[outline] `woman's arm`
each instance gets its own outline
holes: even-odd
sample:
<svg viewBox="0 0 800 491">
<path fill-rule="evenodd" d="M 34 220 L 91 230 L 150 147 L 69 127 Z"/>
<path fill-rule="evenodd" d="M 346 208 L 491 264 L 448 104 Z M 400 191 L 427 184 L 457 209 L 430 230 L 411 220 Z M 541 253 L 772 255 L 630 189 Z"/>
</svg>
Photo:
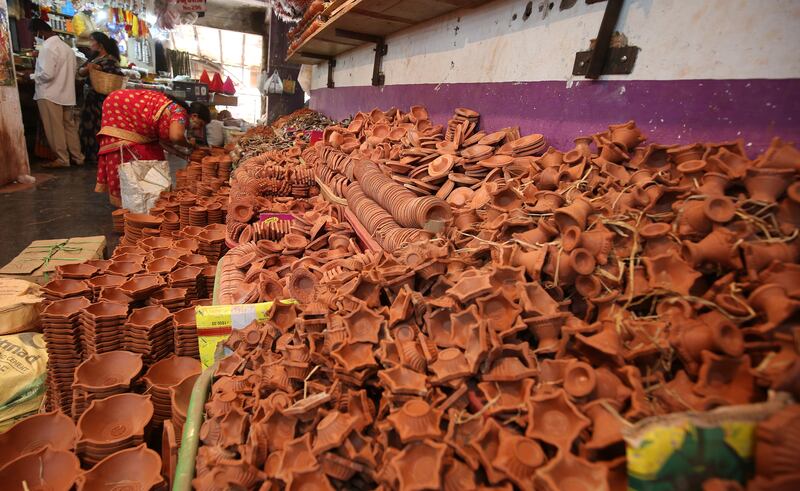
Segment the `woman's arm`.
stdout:
<svg viewBox="0 0 800 491">
<path fill-rule="evenodd" d="M 170 142 L 177 144 L 186 144 L 187 142 L 185 138 L 185 123 L 178 121 L 173 121 L 169 127 L 169 138 Z"/>
</svg>

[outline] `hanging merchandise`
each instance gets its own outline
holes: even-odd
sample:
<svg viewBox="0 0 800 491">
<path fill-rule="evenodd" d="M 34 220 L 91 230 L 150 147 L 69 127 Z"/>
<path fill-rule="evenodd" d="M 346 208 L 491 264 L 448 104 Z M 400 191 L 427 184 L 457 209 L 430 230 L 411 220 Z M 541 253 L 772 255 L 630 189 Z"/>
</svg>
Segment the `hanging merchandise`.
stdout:
<svg viewBox="0 0 800 491">
<path fill-rule="evenodd" d="M 289 78 L 282 80 L 283 89 L 283 93 L 291 95 L 295 94 L 296 90 L 296 81 L 290 78 Z"/>
<path fill-rule="evenodd" d="M 268 80 L 267 83 L 267 93 L 272 94 L 283 94 L 283 83 L 281 78 L 279 75 L 277 70 L 275 70 Z"/>
<path fill-rule="evenodd" d="M 212 79 L 212 81 L 209 87 L 209 91 L 213 93 L 223 93 L 223 82 L 220 73 L 215 73 Z"/>
<path fill-rule="evenodd" d="M 235 86 L 230 76 L 228 76 L 225 81 L 222 88 L 222 92 L 227 95 L 235 95 L 236 91 Z"/>
</svg>

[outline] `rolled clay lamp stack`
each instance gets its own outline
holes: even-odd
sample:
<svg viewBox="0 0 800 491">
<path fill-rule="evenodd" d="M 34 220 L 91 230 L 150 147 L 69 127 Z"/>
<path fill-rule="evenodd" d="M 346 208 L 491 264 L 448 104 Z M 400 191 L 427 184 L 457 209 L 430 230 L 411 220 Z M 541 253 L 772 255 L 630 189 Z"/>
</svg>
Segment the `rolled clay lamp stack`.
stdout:
<svg viewBox="0 0 800 491">
<path fill-rule="evenodd" d="M 293 287 L 263 282 L 270 299 L 302 295 L 301 304 L 275 303 L 269 320 L 235 332 L 227 342 L 233 354 L 221 362 L 206 410 L 194 484 L 196 488 L 286 486 L 428 489 L 512 485 L 521 489 L 560 489 L 566 481 L 586 489 L 625 489 L 626 464 L 621 426 L 650 416 L 766 400 L 769 388 L 800 393 L 795 321 L 800 303 L 798 150 L 777 140 L 755 160 L 745 154 L 741 141 L 674 146 L 649 144 L 632 121 L 577 140 L 574 149 L 544 149 L 541 137 L 519 138 L 513 130 L 481 134 L 476 113 L 460 109 L 448 127 L 432 131 L 435 141 L 457 142 L 452 155 L 491 161 L 478 178 L 473 163 L 460 164 L 465 178 L 447 194 L 452 214 L 445 231 L 382 253 L 357 253 L 330 236 L 328 252 L 296 257 L 277 275 Z M 362 219 L 377 229 L 403 221 L 395 203 L 379 204 L 370 194 L 386 199 L 392 188 L 364 190 L 364 181 L 351 174 L 346 192 L 363 208 Z M 249 276 L 252 263 L 276 264 L 287 245 L 268 240 L 233 249 L 239 275 Z M 377 152 L 395 127 L 377 128 L 382 119 L 376 111 L 353 122 L 354 135 L 372 123 L 366 146 Z M 762 462 L 761 487 L 785 478 L 779 459 Z M 393 154 L 367 163 L 397 183 Z M 781 440 L 772 429 L 763 429 L 764 444 Z M 424 124 L 399 138 L 414 138 L 431 127 Z M 351 159 L 342 170 L 355 173 L 363 159 Z M 427 121 L 419 108 L 409 112 L 419 121 Z"/>
</svg>

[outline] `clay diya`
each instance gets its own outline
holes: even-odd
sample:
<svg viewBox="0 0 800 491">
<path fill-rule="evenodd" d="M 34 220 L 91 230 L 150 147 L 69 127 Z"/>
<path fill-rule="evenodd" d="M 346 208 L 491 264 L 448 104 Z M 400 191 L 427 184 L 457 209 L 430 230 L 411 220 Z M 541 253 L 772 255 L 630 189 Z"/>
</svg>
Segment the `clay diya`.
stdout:
<svg viewBox="0 0 800 491">
<path fill-rule="evenodd" d="M 154 489 L 164 482 L 161 473 L 161 459 L 155 451 L 148 449 L 144 444 L 139 446 L 115 453 L 98 462 L 93 468 L 79 477 L 77 489 L 83 491 L 105 490 L 109 489 L 109 483 L 125 483 L 125 486 L 134 487 L 138 489 Z"/>
<path fill-rule="evenodd" d="M 70 491 L 81 474 L 80 463 L 78 459 L 73 453 L 48 447 L 25 455 L 5 464 L 0 470 L 0 479 L 8 489 Z"/>
<path fill-rule="evenodd" d="M 24 455 L 39 452 L 42 448 L 47 447 L 56 451 L 72 451 L 75 445 L 76 437 L 76 429 L 73 421 L 62 413 L 53 412 L 39 414 L 29 417 L 17 423 L 4 433 L 0 434 L 0 462 L 9 463 Z"/>
</svg>

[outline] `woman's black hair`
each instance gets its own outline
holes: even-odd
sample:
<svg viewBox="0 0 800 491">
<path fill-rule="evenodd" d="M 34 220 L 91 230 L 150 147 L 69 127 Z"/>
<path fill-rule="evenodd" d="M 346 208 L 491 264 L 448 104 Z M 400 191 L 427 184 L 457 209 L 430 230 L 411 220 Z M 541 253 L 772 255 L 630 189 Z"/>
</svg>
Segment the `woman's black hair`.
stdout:
<svg viewBox="0 0 800 491">
<path fill-rule="evenodd" d="M 120 61 L 120 53 L 118 44 L 104 33 L 97 31 L 90 34 L 92 39 L 102 46 L 105 50 L 107 54 L 118 61 Z"/>
<path fill-rule="evenodd" d="M 169 94 L 166 94 L 168 98 L 186 110 L 189 115 L 196 114 L 207 124 L 211 121 L 210 111 L 207 105 L 197 101 L 189 103 L 186 101 Z"/>
<path fill-rule="evenodd" d="M 207 125 L 211 120 L 210 111 L 207 105 L 197 101 L 195 101 L 190 104 L 189 109 L 189 114 L 197 114 Z"/>
</svg>

